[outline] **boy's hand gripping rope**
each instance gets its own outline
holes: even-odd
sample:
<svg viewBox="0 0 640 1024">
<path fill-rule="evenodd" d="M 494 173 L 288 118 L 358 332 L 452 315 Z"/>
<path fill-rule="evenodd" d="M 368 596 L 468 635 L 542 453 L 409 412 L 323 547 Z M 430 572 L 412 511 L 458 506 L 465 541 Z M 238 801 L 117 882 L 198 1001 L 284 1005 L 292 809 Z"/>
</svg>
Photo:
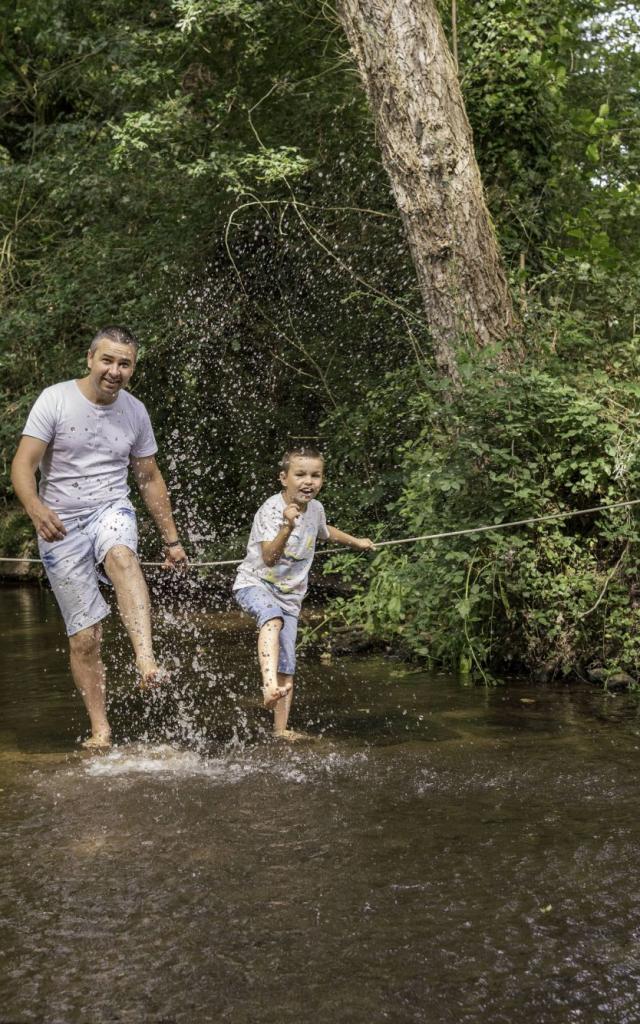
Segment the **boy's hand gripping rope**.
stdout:
<svg viewBox="0 0 640 1024">
<path fill-rule="evenodd" d="M 413 537 L 390 540 L 377 541 L 375 547 L 392 546 L 446 538 L 501 530 L 548 521 L 598 513 L 619 508 L 631 507 L 640 504 L 640 498 L 590 508 L 549 514 L 505 523 L 487 524 L 476 527 L 428 534 Z M 187 561 L 187 568 L 204 568 L 239 565 L 244 559 L 205 561 Z M 42 559 L 36 558 L 6 557 L 0 556 L 0 562 L 12 562 L 39 563 Z M 317 551 L 319 555 L 344 552 L 345 548 L 333 548 Z M 140 562 L 143 567 L 165 567 L 165 562 Z"/>
</svg>

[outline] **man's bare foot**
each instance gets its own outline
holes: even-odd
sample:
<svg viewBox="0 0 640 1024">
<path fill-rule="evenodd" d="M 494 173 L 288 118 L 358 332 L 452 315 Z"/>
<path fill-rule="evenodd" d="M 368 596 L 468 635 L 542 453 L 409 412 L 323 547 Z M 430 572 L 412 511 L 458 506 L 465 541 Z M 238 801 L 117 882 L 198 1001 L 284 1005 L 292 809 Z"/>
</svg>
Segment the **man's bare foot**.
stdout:
<svg viewBox="0 0 640 1024">
<path fill-rule="evenodd" d="M 293 684 L 290 681 L 288 684 L 281 686 L 274 684 L 268 687 L 263 687 L 263 703 L 265 708 L 269 709 L 274 707 L 277 703 L 280 700 L 290 692 Z"/>
<path fill-rule="evenodd" d="M 315 739 L 316 738 L 308 734 L 290 729 L 286 729 L 278 731 L 274 730 L 273 735 L 275 739 L 282 740 L 289 742 L 296 742 Z"/>
<path fill-rule="evenodd" d="M 81 746 L 86 749 L 91 750 L 105 750 L 111 748 L 111 734 L 108 732 L 98 732 L 82 742 Z"/>
</svg>

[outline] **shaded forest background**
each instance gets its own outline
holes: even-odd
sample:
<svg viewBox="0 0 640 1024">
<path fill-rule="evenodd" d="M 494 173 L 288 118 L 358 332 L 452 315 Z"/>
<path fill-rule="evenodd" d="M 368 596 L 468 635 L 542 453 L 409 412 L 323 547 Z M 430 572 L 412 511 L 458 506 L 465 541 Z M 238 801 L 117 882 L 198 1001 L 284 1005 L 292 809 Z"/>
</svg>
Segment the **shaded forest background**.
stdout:
<svg viewBox="0 0 640 1024">
<path fill-rule="evenodd" d="M 507 371 L 496 348 L 478 353 L 461 338 L 457 356 L 463 385 L 457 389 L 437 373 L 414 271 L 354 63 L 335 11 L 317 0 L 97 0 L 87 7 L 68 0 L 32 0 L 5 5 L 0 41 L 0 208 L 2 459 L 6 471 L 30 404 L 45 385 L 82 373 L 88 339 L 102 323 L 124 322 L 144 345 L 133 390 L 150 408 L 179 519 L 194 555 L 238 555 L 256 507 L 273 491 L 277 456 L 287 441 L 315 436 L 326 453 L 328 476 L 324 499 L 331 520 L 345 528 L 387 538 L 521 518 L 638 497 L 640 146 L 640 53 L 635 6 L 604 0 L 461 0 L 455 27 L 441 9 L 446 35 L 456 34 L 460 77 L 487 197 L 523 326 L 524 361 Z M 350 623 L 433 664 L 471 667 L 481 674 L 528 667 L 546 676 L 604 666 L 640 674 L 639 537 L 635 514 L 619 511 L 519 531 L 383 551 L 371 564 L 348 554 L 329 563 L 352 583 L 354 594 L 329 606 L 326 625 Z M 32 542 L 30 526 L 16 512 L 4 473 L 2 552 L 24 554 Z"/>
</svg>

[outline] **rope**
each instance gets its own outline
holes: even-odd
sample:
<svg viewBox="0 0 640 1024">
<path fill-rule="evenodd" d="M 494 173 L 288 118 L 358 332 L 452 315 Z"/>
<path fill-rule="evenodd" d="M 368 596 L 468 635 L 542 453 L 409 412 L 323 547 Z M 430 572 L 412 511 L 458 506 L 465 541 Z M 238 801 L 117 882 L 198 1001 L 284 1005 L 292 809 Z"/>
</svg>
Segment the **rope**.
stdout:
<svg viewBox="0 0 640 1024">
<path fill-rule="evenodd" d="M 554 513 L 505 523 L 487 524 L 476 527 L 428 534 L 412 537 L 376 542 L 375 547 L 392 546 L 495 531 L 543 522 L 603 512 L 616 509 L 630 507 L 640 504 L 640 499 L 632 500 L 597 506 L 585 509 Z M 245 559 L 205 561 L 188 561 L 188 568 L 203 568 L 238 565 Z M 0 562 L 13 562 L 40 563 L 40 558 L 0 557 Z M 344 548 L 332 548 L 318 551 L 319 556 L 344 552 Z M 142 567 L 164 567 L 164 562 L 141 562 Z"/>
<path fill-rule="evenodd" d="M 376 548 L 389 545 L 398 545 L 425 540 L 431 540 L 449 537 L 466 535 L 499 530 L 541 522 L 597 513 L 614 509 L 634 506 L 640 504 L 640 498 L 628 501 L 615 503 L 607 505 L 550 514 L 542 516 L 496 524 L 487 525 L 471 528 L 424 535 L 416 537 L 376 542 Z"/>
</svg>

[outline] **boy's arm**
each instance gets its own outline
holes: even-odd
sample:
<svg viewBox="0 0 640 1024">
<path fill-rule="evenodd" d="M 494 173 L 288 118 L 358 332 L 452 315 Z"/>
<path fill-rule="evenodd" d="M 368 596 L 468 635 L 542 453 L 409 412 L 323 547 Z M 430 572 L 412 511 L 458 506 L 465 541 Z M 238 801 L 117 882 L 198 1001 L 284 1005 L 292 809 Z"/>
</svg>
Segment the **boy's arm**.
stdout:
<svg viewBox="0 0 640 1024">
<path fill-rule="evenodd" d="M 266 566 L 270 567 L 275 565 L 282 556 L 290 536 L 295 526 L 295 522 L 300 514 L 300 509 L 294 502 L 285 508 L 283 513 L 284 521 L 282 526 L 275 538 L 271 540 L 261 542 L 262 559 Z"/>
<path fill-rule="evenodd" d="M 165 562 L 167 567 L 182 563 L 186 564 L 187 556 L 181 544 L 175 542 L 179 539 L 173 517 L 168 491 L 160 470 L 153 456 L 131 458 L 131 467 L 142 497 L 154 520 L 164 542 Z"/>
<path fill-rule="evenodd" d="M 332 526 L 327 526 L 330 541 L 353 547 L 359 550 L 375 550 L 375 543 L 368 538 L 357 538 L 342 531 Z"/>
</svg>

